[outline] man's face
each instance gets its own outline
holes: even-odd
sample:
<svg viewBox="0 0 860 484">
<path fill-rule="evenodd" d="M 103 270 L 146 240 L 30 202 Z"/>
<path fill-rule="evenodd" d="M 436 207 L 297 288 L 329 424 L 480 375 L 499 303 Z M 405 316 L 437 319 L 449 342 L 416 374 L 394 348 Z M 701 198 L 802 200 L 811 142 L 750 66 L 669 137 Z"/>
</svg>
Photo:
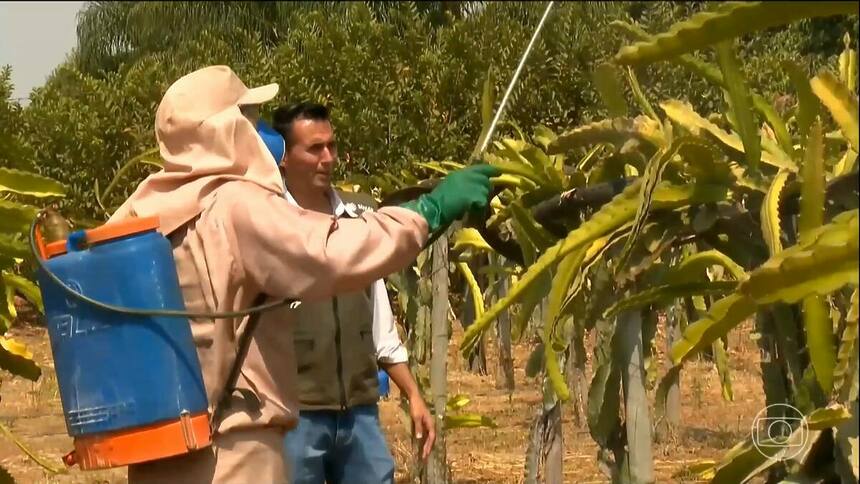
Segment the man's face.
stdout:
<svg viewBox="0 0 860 484">
<path fill-rule="evenodd" d="M 337 146 L 332 127 L 329 121 L 300 119 L 292 122 L 292 129 L 291 144 L 287 149 L 283 164 L 286 178 L 289 182 L 324 189 L 329 189 L 331 182 L 331 175 L 337 162 Z"/>
</svg>

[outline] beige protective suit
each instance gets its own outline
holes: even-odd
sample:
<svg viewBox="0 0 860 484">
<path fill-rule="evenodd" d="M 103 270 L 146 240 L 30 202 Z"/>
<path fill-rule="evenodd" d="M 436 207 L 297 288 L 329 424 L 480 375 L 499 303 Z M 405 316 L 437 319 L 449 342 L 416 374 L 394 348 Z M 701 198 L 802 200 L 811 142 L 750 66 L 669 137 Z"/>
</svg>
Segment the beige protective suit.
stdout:
<svg viewBox="0 0 860 484">
<path fill-rule="evenodd" d="M 263 103 L 276 95 L 277 84 L 249 90 L 227 66 L 211 66 L 182 77 L 168 89 L 157 111 L 155 127 L 164 169 L 148 177 L 111 218 L 111 222 L 130 216 L 160 216 L 162 232 L 171 240 L 182 292 L 188 311 L 226 311 L 247 309 L 261 291 L 273 299 L 288 297 L 311 301 L 362 289 L 376 280 L 406 267 L 417 255 L 427 239 L 428 223 L 413 211 L 396 207 L 381 209 L 357 219 L 340 219 L 292 206 L 283 196 L 283 186 L 275 162 L 250 122 L 241 114 L 238 105 Z M 289 473 L 282 457 L 284 433 L 296 424 L 294 387 L 295 365 L 288 307 L 263 314 L 253 339 L 237 385 L 243 395 L 236 394 L 220 423 L 211 448 L 164 460 L 129 466 L 129 483 L 287 483 Z M 237 340 L 247 325 L 248 317 L 242 318 L 191 321 L 211 409 L 220 398 L 237 353 Z"/>
</svg>

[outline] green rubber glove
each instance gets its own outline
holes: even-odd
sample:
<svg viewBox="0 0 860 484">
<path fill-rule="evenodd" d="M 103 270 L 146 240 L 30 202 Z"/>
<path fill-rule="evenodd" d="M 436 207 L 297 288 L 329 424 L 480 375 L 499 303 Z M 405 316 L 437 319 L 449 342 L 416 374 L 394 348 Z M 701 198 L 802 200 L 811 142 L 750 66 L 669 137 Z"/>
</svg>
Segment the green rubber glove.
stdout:
<svg viewBox="0 0 860 484">
<path fill-rule="evenodd" d="M 467 213 L 479 213 L 486 209 L 489 202 L 489 196 L 491 188 L 490 178 L 502 174 L 497 168 L 486 164 L 477 164 L 449 173 L 433 191 L 400 206 L 418 212 L 428 223 L 431 235 L 438 230 L 446 227 Z"/>
</svg>

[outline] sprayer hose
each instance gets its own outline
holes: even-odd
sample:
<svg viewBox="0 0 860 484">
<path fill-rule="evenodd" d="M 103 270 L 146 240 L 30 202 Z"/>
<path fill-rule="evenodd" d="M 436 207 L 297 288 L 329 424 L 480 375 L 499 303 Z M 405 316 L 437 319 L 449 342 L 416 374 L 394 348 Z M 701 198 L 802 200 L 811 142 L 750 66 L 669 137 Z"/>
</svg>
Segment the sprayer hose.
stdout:
<svg viewBox="0 0 860 484">
<path fill-rule="evenodd" d="M 288 305 L 293 309 L 301 303 L 297 300 L 287 298 L 275 302 L 263 304 L 239 311 L 215 312 L 198 312 L 181 310 L 159 309 L 141 309 L 118 306 L 98 301 L 80 293 L 60 280 L 44 263 L 35 242 L 36 231 L 39 218 L 37 217 L 30 226 L 30 248 L 39 267 L 48 277 L 51 281 L 60 287 L 67 293 L 79 300 L 104 310 L 135 316 L 148 316 L 208 319 L 241 317 L 255 313 L 267 311 Z"/>
</svg>

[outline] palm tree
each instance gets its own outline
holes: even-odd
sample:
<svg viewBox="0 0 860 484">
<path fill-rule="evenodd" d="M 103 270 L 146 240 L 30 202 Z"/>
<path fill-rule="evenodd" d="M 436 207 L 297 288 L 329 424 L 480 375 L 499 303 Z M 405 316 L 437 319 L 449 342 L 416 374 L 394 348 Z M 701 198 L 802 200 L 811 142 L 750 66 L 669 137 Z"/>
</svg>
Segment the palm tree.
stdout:
<svg viewBox="0 0 860 484">
<path fill-rule="evenodd" d="M 326 9 L 339 8 L 336 2 L 276 2 L 254 1 L 232 2 L 222 1 L 198 2 L 137 1 L 133 2 L 91 1 L 79 12 L 77 30 L 78 43 L 76 59 L 80 68 L 90 74 L 115 70 L 121 64 L 151 53 L 167 51 L 185 41 L 196 38 L 205 30 L 224 32 L 227 36 L 238 29 L 258 32 L 266 46 L 275 45 L 289 26 L 292 13 L 305 8 Z"/>
<path fill-rule="evenodd" d="M 324 1 L 320 2 L 216 1 L 208 2 L 128 1 L 91 1 L 79 12 L 77 29 L 78 45 L 74 58 L 80 69 L 89 74 L 114 71 L 122 64 L 148 54 L 167 51 L 185 41 L 197 38 L 205 29 L 230 35 L 240 29 L 259 33 L 264 45 L 270 47 L 277 45 L 294 21 L 296 12 L 311 9 L 331 14 L 348 9 L 351 2 Z M 439 26 L 446 23 L 446 11 L 458 20 L 480 11 L 485 2 L 444 1 L 440 2 L 412 2 L 413 11 L 432 26 Z M 392 5 L 385 2 L 366 2 L 376 22 L 387 22 Z"/>
</svg>

